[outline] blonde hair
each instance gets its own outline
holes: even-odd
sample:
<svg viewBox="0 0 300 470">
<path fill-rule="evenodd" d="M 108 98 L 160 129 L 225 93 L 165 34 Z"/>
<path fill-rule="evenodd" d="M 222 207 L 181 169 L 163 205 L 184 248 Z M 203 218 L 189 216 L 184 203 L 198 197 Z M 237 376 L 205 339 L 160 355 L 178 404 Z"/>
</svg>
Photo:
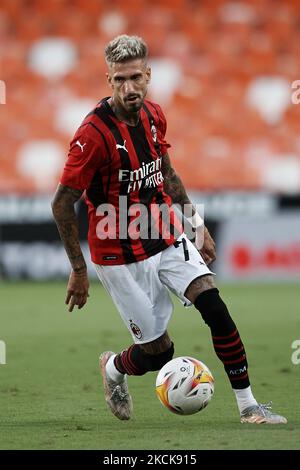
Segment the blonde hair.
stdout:
<svg viewBox="0 0 300 470">
<path fill-rule="evenodd" d="M 105 50 L 105 59 L 108 65 L 110 65 L 114 63 L 123 62 L 134 59 L 146 59 L 148 55 L 148 49 L 147 45 L 142 38 L 136 36 L 120 35 L 115 38 L 106 45 Z"/>
</svg>

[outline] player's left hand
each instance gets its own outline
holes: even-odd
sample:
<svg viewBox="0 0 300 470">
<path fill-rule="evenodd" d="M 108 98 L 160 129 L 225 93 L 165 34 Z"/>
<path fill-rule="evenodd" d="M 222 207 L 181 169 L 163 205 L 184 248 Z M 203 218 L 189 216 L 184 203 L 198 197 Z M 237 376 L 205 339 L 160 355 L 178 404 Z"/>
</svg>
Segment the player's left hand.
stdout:
<svg viewBox="0 0 300 470">
<path fill-rule="evenodd" d="M 75 273 L 72 269 L 70 276 L 67 288 L 67 295 L 65 303 L 68 307 L 69 312 L 73 311 L 74 306 L 77 306 L 79 310 L 85 305 L 89 296 L 88 289 L 89 291 L 89 283 L 87 274 L 86 269 L 79 273 Z"/>
<path fill-rule="evenodd" d="M 196 230 L 196 238 L 195 242 L 196 246 L 204 260 L 207 265 L 208 265 L 213 262 L 216 258 L 216 254 L 215 243 L 209 232 L 207 228 L 203 226 L 197 229 Z M 200 232 L 201 230 L 201 233 L 197 233 Z"/>
</svg>

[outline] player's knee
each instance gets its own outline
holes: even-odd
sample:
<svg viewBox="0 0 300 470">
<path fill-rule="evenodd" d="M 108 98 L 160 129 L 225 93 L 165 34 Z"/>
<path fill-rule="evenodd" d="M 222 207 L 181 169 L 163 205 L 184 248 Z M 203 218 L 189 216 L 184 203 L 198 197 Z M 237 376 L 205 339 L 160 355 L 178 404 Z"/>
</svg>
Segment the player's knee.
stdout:
<svg viewBox="0 0 300 470">
<path fill-rule="evenodd" d="M 226 323 L 231 318 L 225 303 L 223 301 L 220 296 L 217 288 L 213 288 L 203 292 L 199 294 L 194 303 L 195 307 L 199 310 L 203 319 L 207 325 L 211 327 L 225 321 Z"/>
<path fill-rule="evenodd" d="M 150 354 L 141 349 L 141 351 L 143 358 L 143 362 L 144 366 L 147 370 L 148 371 L 153 371 L 160 370 L 167 362 L 171 360 L 174 354 L 174 345 L 171 341 L 171 344 L 169 348 L 165 351 L 161 352 L 157 354 Z"/>
</svg>

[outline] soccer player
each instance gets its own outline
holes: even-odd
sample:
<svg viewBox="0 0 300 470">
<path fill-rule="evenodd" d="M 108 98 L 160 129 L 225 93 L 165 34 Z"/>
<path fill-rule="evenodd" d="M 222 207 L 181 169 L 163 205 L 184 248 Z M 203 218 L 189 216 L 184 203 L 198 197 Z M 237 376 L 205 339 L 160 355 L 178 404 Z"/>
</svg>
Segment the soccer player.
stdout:
<svg viewBox="0 0 300 470">
<path fill-rule="evenodd" d="M 74 204 L 83 194 L 88 207 L 89 225 L 88 240 L 92 259 L 101 282 L 111 296 L 134 341 L 132 345 L 118 354 L 106 350 L 100 357 L 100 369 L 102 374 L 106 401 L 113 414 L 121 420 L 128 420 L 132 413 L 132 401 L 127 384 L 127 375 L 139 375 L 158 370 L 173 357 L 174 347 L 167 328 L 173 307 L 169 294 L 171 290 L 187 305 L 194 305 L 210 329 L 214 350 L 223 364 L 235 395 L 242 423 L 287 423 L 286 418 L 270 411 L 270 406 L 258 404 L 252 393 L 249 380 L 246 353 L 237 328 L 220 296 L 208 265 L 215 259 L 215 244 L 194 207 L 190 221 L 196 232 L 196 248 L 183 231 L 180 220 L 171 203 L 179 204 L 183 211 L 191 204 L 181 180 L 172 167 L 168 153 L 169 145 L 165 139 L 166 120 L 160 106 L 145 99 L 152 72 L 147 61 L 147 46 L 143 40 L 135 36 L 122 35 L 111 41 L 105 49 L 105 57 L 108 68 L 107 79 L 112 91 L 111 97 L 104 98 L 85 118 L 71 142 L 68 158 L 52 204 L 54 217 L 72 267 L 67 289 L 66 303 L 71 312 L 76 305 L 80 310 L 87 301 L 89 285 L 86 265 L 80 246 Z"/>
</svg>

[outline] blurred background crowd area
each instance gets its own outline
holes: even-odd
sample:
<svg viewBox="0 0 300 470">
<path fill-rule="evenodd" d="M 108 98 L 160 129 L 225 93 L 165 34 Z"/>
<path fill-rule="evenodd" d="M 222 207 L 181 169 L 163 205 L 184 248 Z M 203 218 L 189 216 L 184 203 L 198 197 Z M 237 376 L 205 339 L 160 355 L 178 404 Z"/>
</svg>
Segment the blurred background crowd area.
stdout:
<svg viewBox="0 0 300 470">
<path fill-rule="evenodd" d="M 144 38 L 149 46 L 152 75 L 149 98 L 161 104 L 168 121 L 167 140 L 173 145 L 170 154 L 174 165 L 181 177 L 193 202 L 204 206 L 205 222 L 217 244 L 217 260 L 213 268 L 219 279 L 230 281 L 299 281 L 300 275 L 300 103 L 300 67 L 300 5 L 299 0 L 61 0 L 0 0 L 0 130 L 0 279 L 54 279 L 68 276 L 70 267 L 52 217 L 50 202 L 66 159 L 70 140 L 84 117 L 100 99 L 111 94 L 105 76 L 104 47 L 111 39 L 120 34 L 138 35 Z M 87 261 L 89 253 L 86 241 L 87 221 L 85 204 L 80 202 L 76 208 L 79 222 L 81 244 Z M 96 275 L 89 263 L 90 276 Z"/>
<path fill-rule="evenodd" d="M 172 145 L 171 155 L 175 166 L 187 187 L 196 190 L 264 190 L 292 194 L 300 191 L 300 106 L 292 103 L 292 83 L 300 77 L 299 65 L 300 49 L 300 4 L 298 0 L 251 0 L 245 1 L 197 0 L 0 0 L 0 54 L 1 60 L 0 79 L 6 84 L 6 104 L 0 104 L 1 145 L 0 150 L 0 193 L 28 194 L 52 192 L 56 186 L 67 152 L 70 139 L 86 113 L 103 97 L 110 95 L 105 76 L 104 46 L 115 36 L 123 33 L 140 35 L 148 42 L 153 75 L 149 97 L 162 105 L 168 121 L 167 137 Z"/>
</svg>

